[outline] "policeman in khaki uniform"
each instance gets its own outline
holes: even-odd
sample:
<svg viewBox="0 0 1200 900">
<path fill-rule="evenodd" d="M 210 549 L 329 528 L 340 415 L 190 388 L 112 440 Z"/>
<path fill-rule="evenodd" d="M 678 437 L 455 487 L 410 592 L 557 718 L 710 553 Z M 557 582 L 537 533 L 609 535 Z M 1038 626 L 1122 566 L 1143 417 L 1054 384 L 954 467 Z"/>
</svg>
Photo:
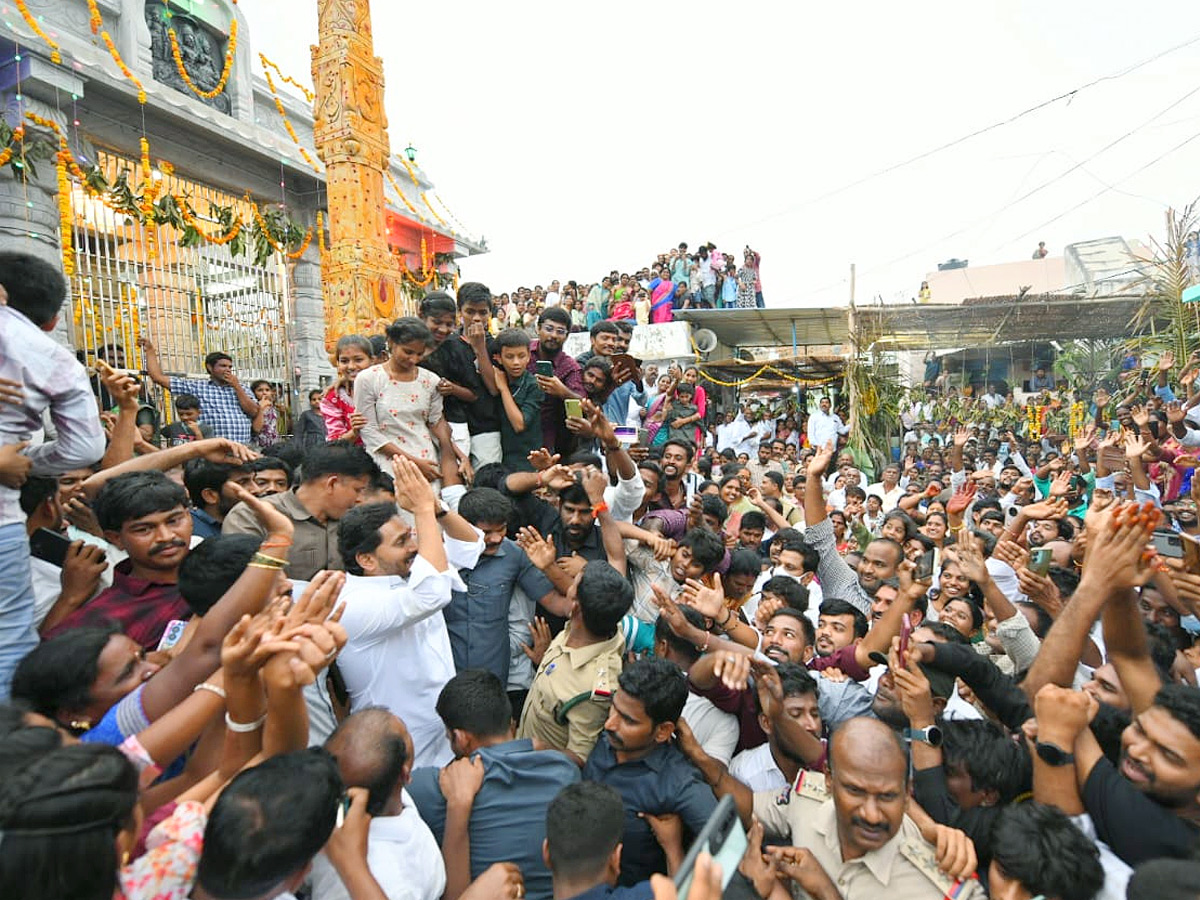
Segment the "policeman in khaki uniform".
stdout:
<svg viewBox="0 0 1200 900">
<path fill-rule="evenodd" d="M 907 801 L 907 761 L 902 747 L 889 728 L 876 720 L 850 719 L 835 734 L 830 746 L 831 776 L 801 770 L 795 784 L 781 792 L 759 792 L 754 795 L 753 814 L 762 823 L 766 837 L 791 840 L 792 845 L 809 849 L 844 900 L 940 900 L 947 897 L 959 900 L 982 900 L 986 895 L 978 880 L 957 881 L 939 870 L 934 847 L 924 840 L 917 825 L 904 814 Z M 810 896 L 797 888 L 797 896 Z"/>
<path fill-rule="evenodd" d="M 575 604 L 568 626 L 549 644 L 530 689 L 517 730 L 517 738 L 539 739 L 547 746 L 563 750 L 577 757 L 580 765 L 587 759 L 604 725 L 622 668 L 623 638 L 618 629 L 621 619 L 631 608 L 633 593 L 629 582 L 607 562 L 591 560 L 577 578 L 566 597 Z"/>
</svg>

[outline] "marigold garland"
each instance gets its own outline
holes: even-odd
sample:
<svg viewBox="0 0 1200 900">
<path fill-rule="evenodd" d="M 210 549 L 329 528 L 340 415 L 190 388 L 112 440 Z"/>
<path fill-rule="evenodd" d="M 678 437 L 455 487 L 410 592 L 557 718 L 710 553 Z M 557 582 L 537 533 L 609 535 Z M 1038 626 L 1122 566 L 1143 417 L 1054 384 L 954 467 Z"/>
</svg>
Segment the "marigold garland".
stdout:
<svg viewBox="0 0 1200 900">
<path fill-rule="evenodd" d="M 102 16 L 95 0 L 87 0 L 90 13 L 89 21 L 93 34 L 99 34 L 106 46 L 112 58 L 126 78 L 132 82 L 138 89 L 138 103 L 144 105 L 146 101 L 146 92 L 142 83 L 124 62 L 109 32 L 103 28 Z"/>
<path fill-rule="evenodd" d="M 290 252 L 272 237 L 267 223 L 262 216 L 258 206 L 255 202 L 250 201 L 252 213 L 268 244 L 276 251 L 293 260 L 299 259 L 307 249 L 311 241 L 313 230 L 312 228 L 307 229 L 298 251 Z"/>
<path fill-rule="evenodd" d="M 283 73 L 279 66 L 260 52 L 258 55 L 264 69 L 274 69 L 281 82 L 289 84 L 295 87 L 302 92 L 308 102 L 312 103 L 315 99 L 315 94 L 298 81 Z"/>
<path fill-rule="evenodd" d="M 430 211 L 434 217 L 443 227 L 447 227 L 447 223 L 438 213 L 433 207 L 428 198 L 426 192 L 422 191 L 420 196 L 425 205 Z"/>
<path fill-rule="evenodd" d="M 52 63 L 61 64 L 62 60 L 59 44 L 47 35 L 28 8 L 25 0 L 15 0 L 15 4 L 30 29 L 52 49 L 50 59 Z"/>
<path fill-rule="evenodd" d="M 397 253 L 400 268 L 403 276 L 417 287 L 425 287 L 435 281 L 437 274 L 435 261 L 432 256 L 427 256 L 427 240 L 422 236 L 420 248 L 420 253 L 422 277 L 419 279 L 409 271 L 405 261 L 405 254 Z"/>
<path fill-rule="evenodd" d="M 300 154 L 315 171 L 319 172 L 320 168 L 318 164 L 312 157 L 301 143 L 289 119 L 279 96 L 270 72 L 264 70 L 264 74 L 273 98 L 276 108 L 280 115 L 288 135 L 299 150 Z"/>
<path fill-rule="evenodd" d="M 424 218 L 408 199 L 395 180 L 391 173 L 385 170 L 384 172 L 385 176 L 401 200 L 410 211 L 419 218 Z"/>
<path fill-rule="evenodd" d="M 75 266 L 73 246 L 71 191 L 66 160 L 69 156 L 69 151 L 63 149 L 56 154 L 57 197 L 60 219 L 60 248 L 64 275 L 69 278 L 75 274 Z"/>
<path fill-rule="evenodd" d="M 186 70 L 176 32 L 173 27 L 168 27 L 167 32 L 176 68 L 181 77 L 190 90 L 198 96 L 205 99 L 212 99 L 223 92 L 231 74 L 237 44 L 238 28 L 237 17 L 233 16 L 231 20 L 230 31 L 223 69 L 219 80 L 212 90 L 204 91 L 197 87 Z M 169 15 L 169 0 L 163 0 L 163 4 L 168 10 Z M 232 0 L 234 6 L 239 0 Z"/>
<path fill-rule="evenodd" d="M 25 135 L 25 130 L 23 124 L 12 130 L 10 141 L 10 145 L 2 151 L 0 151 L 0 167 L 8 165 L 13 158 L 17 145 L 23 142 Z"/>
<path fill-rule="evenodd" d="M 206 241 L 220 245 L 226 245 L 236 238 L 244 225 L 240 218 L 235 218 L 231 227 L 224 235 L 212 236 L 206 233 L 200 226 L 188 204 L 180 203 L 180 213 L 185 223 L 199 234 Z"/>
<path fill-rule="evenodd" d="M 402 155 L 398 157 L 406 169 L 414 185 L 419 189 L 420 187 L 420 183 L 418 179 L 414 168 L 406 156 Z"/>
</svg>

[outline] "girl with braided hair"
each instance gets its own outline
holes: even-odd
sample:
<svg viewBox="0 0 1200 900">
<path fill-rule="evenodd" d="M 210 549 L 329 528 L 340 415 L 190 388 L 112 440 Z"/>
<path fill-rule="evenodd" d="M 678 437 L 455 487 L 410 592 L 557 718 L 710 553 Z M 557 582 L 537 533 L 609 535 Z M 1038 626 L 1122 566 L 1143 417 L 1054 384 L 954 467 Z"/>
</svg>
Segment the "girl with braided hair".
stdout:
<svg viewBox="0 0 1200 900">
<path fill-rule="evenodd" d="M 63 738 L 50 728 L 24 728 L 0 743 L 0 896 L 44 900 L 112 900 L 117 886 L 117 870 L 134 846 L 141 822 L 138 806 L 138 775 L 132 764 L 115 748 L 96 744 L 76 744 L 46 749 Z"/>
</svg>

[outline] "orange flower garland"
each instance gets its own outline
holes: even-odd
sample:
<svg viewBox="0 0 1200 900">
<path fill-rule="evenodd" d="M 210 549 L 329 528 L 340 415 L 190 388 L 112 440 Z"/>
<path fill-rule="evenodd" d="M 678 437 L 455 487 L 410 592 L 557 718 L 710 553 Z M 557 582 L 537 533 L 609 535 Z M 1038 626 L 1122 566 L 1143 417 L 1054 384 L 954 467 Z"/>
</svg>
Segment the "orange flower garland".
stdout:
<svg viewBox="0 0 1200 900">
<path fill-rule="evenodd" d="M 402 154 L 398 156 L 398 157 L 406 169 L 413 183 L 416 187 L 420 188 L 420 184 L 414 168 L 407 158 Z"/>
<path fill-rule="evenodd" d="M 188 204 L 180 202 L 179 207 L 181 215 L 185 223 L 196 231 L 202 238 L 211 243 L 222 245 L 226 245 L 236 238 L 243 226 L 241 219 L 236 219 L 228 232 L 219 236 L 212 236 L 206 233 L 200 226 Z"/>
<path fill-rule="evenodd" d="M 277 64 L 268 59 L 261 51 L 258 55 L 264 69 L 274 69 L 281 82 L 289 84 L 295 87 L 302 92 L 308 102 L 312 103 L 315 99 L 315 94 L 299 82 L 283 73 Z"/>
<path fill-rule="evenodd" d="M 168 27 L 167 32 L 176 69 L 190 90 L 198 96 L 205 99 L 211 99 L 221 94 L 225 88 L 232 71 L 232 67 L 237 46 L 238 24 L 236 16 L 231 19 L 229 39 L 222 72 L 219 80 L 212 90 L 206 91 L 202 90 L 195 85 L 187 71 L 183 61 L 176 31 L 173 27 Z M 163 0 L 163 5 L 169 9 L 168 0 Z M 237 4 L 238 0 L 232 0 L 233 5 Z"/>
<path fill-rule="evenodd" d="M 51 62 L 58 64 L 62 64 L 62 59 L 59 45 L 47 35 L 28 8 L 25 0 L 15 0 L 16 7 L 32 31 L 48 45 L 52 51 L 50 58 Z"/>
<path fill-rule="evenodd" d="M 93 34 L 99 34 L 114 61 L 124 76 L 138 88 L 138 103 L 144 105 L 146 101 L 146 92 L 144 86 L 124 62 L 108 31 L 103 29 L 103 22 L 101 14 L 95 0 L 87 0 L 90 13 L 89 21 Z"/>
<path fill-rule="evenodd" d="M 61 149 L 56 155 L 57 196 L 60 216 L 60 246 L 64 276 L 69 278 L 75 274 L 75 264 L 73 246 L 71 195 L 71 188 L 67 173 L 67 161 L 70 157 L 69 150 Z"/>
<path fill-rule="evenodd" d="M 286 131 L 304 159 L 315 171 L 319 172 L 320 168 L 318 164 L 312 157 L 301 143 L 288 117 L 277 91 L 270 72 L 263 70 L 276 107 L 283 121 Z"/>
<path fill-rule="evenodd" d="M 447 227 L 447 223 L 438 213 L 433 207 L 428 198 L 426 192 L 422 191 L 420 196 L 425 205 L 432 213 L 434 217 L 443 227 Z"/>
<path fill-rule="evenodd" d="M 387 179 L 401 200 L 412 213 L 420 218 L 424 218 L 408 199 L 395 180 L 393 176 L 385 169 L 384 173 Z"/>
<path fill-rule="evenodd" d="M 12 159 L 18 144 L 23 142 L 25 134 L 25 130 L 23 125 L 16 127 L 12 132 L 10 145 L 2 151 L 0 151 L 0 167 L 7 165 Z"/>
<path fill-rule="evenodd" d="M 303 256 L 310 244 L 313 232 L 312 228 L 308 228 L 298 250 L 293 252 L 288 251 L 271 236 L 267 223 L 261 214 L 257 204 L 251 201 L 251 209 L 257 223 L 268 243 L 273 249 L 290 259 L 296 260 Z"/>
<path fill-rule="evenodd" d="M 437 274 L 436 267 L 432 256 L 427 257 L 427 246 L 426 239 L 422 236 L 420 250 L 421 265 L 423 276 L 419 279 L 408 270 L 403 252 L 397 254 L 402 275 L 417 287 L 425 287 L 436 280 Z"/>
</svg>

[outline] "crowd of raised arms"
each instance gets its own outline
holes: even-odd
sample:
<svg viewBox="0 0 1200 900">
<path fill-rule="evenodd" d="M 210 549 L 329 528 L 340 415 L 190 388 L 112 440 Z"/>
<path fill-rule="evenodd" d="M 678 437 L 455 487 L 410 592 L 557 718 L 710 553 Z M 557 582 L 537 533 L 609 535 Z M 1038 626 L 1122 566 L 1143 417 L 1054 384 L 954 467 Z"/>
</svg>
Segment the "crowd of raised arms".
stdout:
<svg viewBox="0 0 1200 900">
<path fill-rule="evenodd" d="M 997 385 L 976 400 L 933 374 L 904 409 L 898 461 L 877 468 L 848 449 L 848 420 L 817 393 L 786 409 L 718 409 L 696 367 L 642 364 L 628 355 L 631 322 L 596 318 L 589 351 L 574 359 L 561 349 L 575 322 L 564 302 L 542 308 L 531 336 L 519 327 L 490 328 L 498 306 L 482 283 L 434 294 L 383 334 L 342 337 L 332 354 L 338 376 L 288 428 L 264 386 L 246 391 L 228 354 L 209 354 L 206 380 L 164 373 L 154 343 L 144 339 L 145 371 L 84 367 L 52 336 L 67 290 L 59 271 L 31 256 L 0 252 L 0 840 L 0 897 L 39 900 L 493 898 L 671 898 L 690 844 L 716 811 L 733 807 L 747 836 L 744 854 L 696 860 L 686 897 L 1059 900 L 1200 898 L 1200 648 L 1197 480 L 1196 360 L 1131 366 L 1085 398 L 1043 383 L 1015 414 Z M 138 418 L 160 388 L 169 390 L 173 423 L 161 433 Z"/>
</svg>

